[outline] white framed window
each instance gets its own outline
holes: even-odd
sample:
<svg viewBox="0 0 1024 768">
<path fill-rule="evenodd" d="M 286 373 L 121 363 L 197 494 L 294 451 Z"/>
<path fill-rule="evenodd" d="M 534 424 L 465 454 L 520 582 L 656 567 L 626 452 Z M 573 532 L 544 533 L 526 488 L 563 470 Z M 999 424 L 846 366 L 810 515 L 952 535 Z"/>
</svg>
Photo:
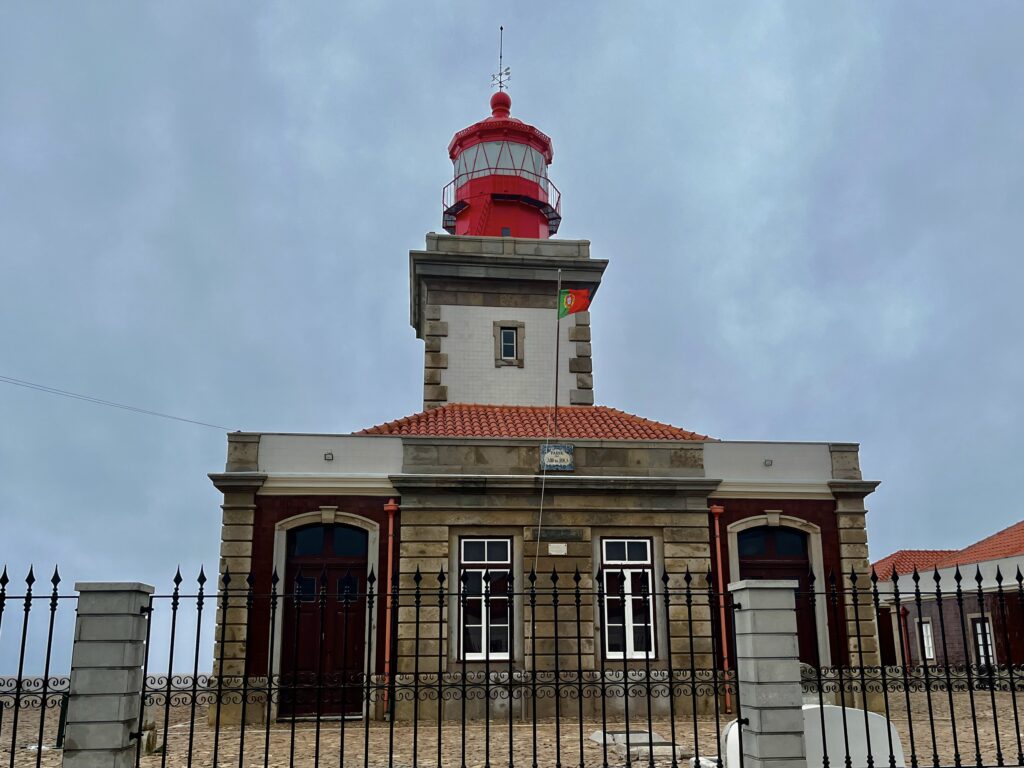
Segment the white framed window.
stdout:
<svg viewBox="0 0 1024 768">
<path fill-rule="evenodd" d="M 469 661 L 480 660 L 506 660 L 510 658 L 510 608 L 508 591 L 511 573 L 512 542 L 510 538 L 460 538 L 459 555 L 459 658 Z"/>
<path fill-rule="evenodd" d="M 654 624 L 654 612 L 652 540 L 638 538 L 607 538 L 602 540 L 602 562 L 605 599 L 603 626 L 605 652 L 607 659 L 653 659 L 656 655 Z"/>
<path fill-rule="evenodd" d="M 991 625 L 988 618 L 971 618 L 972 633 L 974 641 L 975 658 L 978 666 L 989 666 L 995 664 L 995 656 L 992 641 Z"/>
<path fill-rule="evenodd" d="M 921 621 L 920 628 L 921 632 L 922 648 L 923 658 L 928 661 L 933 661 L 935 658 L 935 654 L 933 630 L 931 621 L 927 619 Z"/>
<path fill-rule="evenodd" d="M 524 354 L 525 322 L 513 320 L 499 320 L 493 322 L 494 353 L 495 367 L 524 367 Z"/>
<path fill-rule="evenodd" d="M 502 327 L 500 330 L 500 351 L 502 360 L 516 360 L 518 356 L 517 353 L 517 329 L 513 327 Z"/>
</svg>

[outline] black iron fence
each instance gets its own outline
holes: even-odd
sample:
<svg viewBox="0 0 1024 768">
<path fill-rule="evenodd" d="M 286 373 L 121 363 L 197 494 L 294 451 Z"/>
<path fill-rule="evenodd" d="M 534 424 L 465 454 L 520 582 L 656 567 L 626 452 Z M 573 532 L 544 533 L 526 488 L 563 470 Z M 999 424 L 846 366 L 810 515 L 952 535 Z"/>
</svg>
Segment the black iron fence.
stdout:
<svg viewBox="0 0 1024 768">
<path fill-rule="evenodd" d="M 792 661 L 771 666 L 765 649 L 736 643 L 739 615 L 753 607 L 736 604 L 710 574 L 665 574 L 611 569 L 592 574 L 478 572 L 396 575 L 381 590 L 373 573 L 297 572 L 285 580 L 224 573 L 215 585 L 202 574 L 189 585 L 178 573 L 167 591 L 154 595 L 146 615 L 147 642 L 139 700 L 145 707 L 134 737 L 136 766 L 391 766 L 574 766 L 743 764 L 743 734 L 765 729 L 757 687 L 792 680 Z M 1024 691 L 1024 578 L 984 577 L 980 570 L 969 580 L 956 571 L 948 590 L 937 575 L 826 577 L 824 586 L 808 575 L 795 595 L 796 652 L 808 763 L 828 766 L 1024 766 L 1019 701 Z M 0 579 L 0 765 L 43 767 L 60 763 L 75 595 L 61 595 L 58 573 L 42 591 L 32 575 L 15 592 L 6 574 Z M 757 674 L 742 671 L 755 658 L 762 658 Z"/>
</svg>

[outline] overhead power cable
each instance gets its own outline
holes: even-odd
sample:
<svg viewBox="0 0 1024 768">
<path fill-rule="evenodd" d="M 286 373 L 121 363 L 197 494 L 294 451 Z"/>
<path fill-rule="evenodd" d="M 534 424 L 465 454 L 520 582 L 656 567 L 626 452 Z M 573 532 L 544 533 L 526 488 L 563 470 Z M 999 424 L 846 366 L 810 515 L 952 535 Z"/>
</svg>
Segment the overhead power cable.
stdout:
<svg viewBox="0 0 1024 768">
<path fill-rule="evenodd" d="M 231 431 L 229 428 L 192 419 L 172 415 L 103 399 L 93 397 L 3 375 L 0 375 L 0 382 L 41 392 L 83 401 L 99 405 L 125 410 L 136 413 L 208 427 L 224 431 Z"/>
</svg>

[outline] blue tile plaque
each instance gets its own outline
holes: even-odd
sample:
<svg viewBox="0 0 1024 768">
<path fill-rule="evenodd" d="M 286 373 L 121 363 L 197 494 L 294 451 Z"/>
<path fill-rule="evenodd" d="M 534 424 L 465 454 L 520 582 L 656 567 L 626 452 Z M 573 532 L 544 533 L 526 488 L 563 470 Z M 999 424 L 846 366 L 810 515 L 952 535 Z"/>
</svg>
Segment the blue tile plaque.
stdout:
<svg viewBox="0 0 1024 768">
<path fill-rule="evenodd" d="M 570 444 L 549 444 L 541 446 L 540 455 L 540 469 L 543 471 L 574 471 L 574 446 Z"/>
</svg>

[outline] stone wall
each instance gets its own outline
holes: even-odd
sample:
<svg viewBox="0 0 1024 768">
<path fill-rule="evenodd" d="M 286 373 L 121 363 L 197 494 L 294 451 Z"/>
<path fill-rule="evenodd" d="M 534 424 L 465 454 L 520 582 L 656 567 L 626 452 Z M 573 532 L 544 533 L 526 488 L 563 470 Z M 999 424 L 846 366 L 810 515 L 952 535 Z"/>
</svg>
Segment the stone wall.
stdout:
<svg viewBox="0 0 1024 768">
<path fill-rule="evenodd" d="M 441 618 L 436 575 L 442 568 L 449 576 L 448 591 L 458 593 L 458 542 L 462 536 L 494 535 L 512 538 L 515 601 L 513 605 L 513 670 L 555 670 L 557 652 L 560 669 L 601 670 L 600 631 L 594 576 L 600 566 L 600 539 L 605 536 L 649 538 L 653 541 L 655 588 L 661 590 L 661 572 L 673 573 L 671 589 L 681 591 L 686 568 L 694 574 L 693 589 L 707 589 L 704 575 L 710 567 L 706 497 L 718 483 L 701 478 L 701 444 L 638 443 L 628 446 L 597 441 L 576 441 L 576 474 L 548 474 L 544 481 L 544 508 L 540 536 L 541 479 L 535 475 L 539 459 L 539 442 L 424 440 L 407 441 L 404 474 L 391 477 L 403 500 L 399 585 L 404 590 L 413 590 L 418 569 L 424 598 L 419 610 L 404 596 L 398 611 L 397 670 L 401 673 L 437 671 L 439 663 L 447 671 L 481 671 L 483 664 L 461 662 L 454 639 L 459 604 L 449 598 Z M 674 668 L 689 668 L 691 647 L 697 668 L 712 667 L 711 614 L 702 600 L 688 611 L 677 596 L 667 608 L 660 595 L 654 598 L 657 651 L 654 661 L 605 661 L 608 670 L 666 669 L 670 647 Z M 551 602 L 551 571 L 558 571 L 558 615 Z M 573 574 L 580 570 L 579 639 Z M 529 573 L 536 571 L 536 603 L 531 607 Z M 492 663 L 492 669 L 508 670 L 507 660 Z M 611 696 L 606 704 L 614 709 L 617 700 Z M 409 715 L 398 701 L 400 717 Z"/>
</svg>

